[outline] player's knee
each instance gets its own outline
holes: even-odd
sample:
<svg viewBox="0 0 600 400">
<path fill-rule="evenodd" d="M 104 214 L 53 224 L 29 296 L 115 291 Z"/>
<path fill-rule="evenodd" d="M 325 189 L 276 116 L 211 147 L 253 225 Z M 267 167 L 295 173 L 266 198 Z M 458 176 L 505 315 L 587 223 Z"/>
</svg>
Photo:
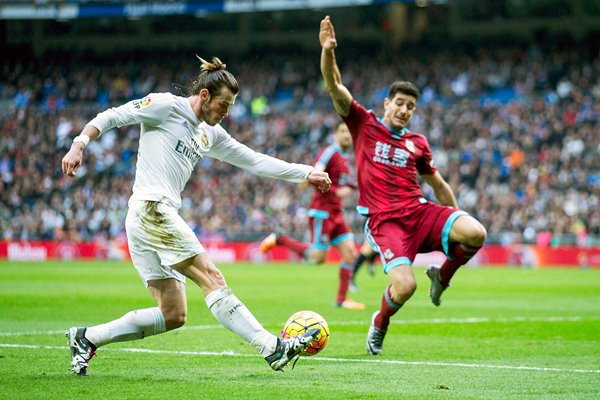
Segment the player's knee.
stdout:
<svg viewBox="0 0 600 400">
<path fill-rule="evenodd" d="M 401 281 L 393 282 L 393 300 L 396 302 L 401 304 L 413 295 L 417 288 L 417 284 L 415 280 L 405 280 Z"/>
<path fill-rule="evenodd" d="M 309 257 L 309 263 L 314 264 L 323 264 L 325 261 L 325 257 Z"/>
<path fill-rule="evenodd" d="M 350 252 L 345 254 L 344 254 L 342 258 L 342 262 L 352 265 L 356 262 L 357 256 L 357 254 L 355 253 Z"/>
<path fill-rule="evenodd" d="M 215 267 L 210 270 L 210 275 L 214 284 L 220 287 L 225 287 L 226 285 L 224 276 L 220 270 Z"/>
<path fill-rule="evenodd" d="M 467 244 L 474 246 L 481 247 L 484 243 L 487 237 L 487 232 L 484 226 L 477 222 L 471 229 L 468 242 Z"/>
<path fill-rule="evenodd" d="M 312 264 L 321 264 L 325 262 L 327 257 L 327 252 L 325 251 L 317 251 L 313 250 L 309 253 L 308 254 L 307 261 Z"/>
<path fill-rule="evenodd" d="M 182 327 L 186 322 L 187 315 L 185 311 L 173 311 L 165 314 L 165 323 L 168 330 L 175 329 Z"/>
</svg>

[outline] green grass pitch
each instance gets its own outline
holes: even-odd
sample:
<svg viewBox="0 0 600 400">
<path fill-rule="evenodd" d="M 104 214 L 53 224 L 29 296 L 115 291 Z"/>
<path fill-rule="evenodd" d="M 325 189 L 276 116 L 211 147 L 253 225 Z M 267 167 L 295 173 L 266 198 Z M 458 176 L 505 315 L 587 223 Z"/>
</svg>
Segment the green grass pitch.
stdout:
<svg viewBox="0 0 600 400">
<path fill-rule="evenodd" d="M 419 286 L 414 296 L 395 317 L 385 339 L 383 356 L 373 357 L 366 355 L 365 337 L 372 312 L 378 308 L 387 279 L 380 270 L 371 278 L 364 269 L 357 278 L 360 291 L 350 297 L 367 305 L 366 311 L 351 311 L 332 307 L 337 285 L 337 268 L 333 265 L 270 264 L 266 265 L 240 264 L 220 266 L 231 288 L 270 332 L 277 333 L 293 312 L 304 309 L 317 311 L 327 319 L 332 333 L 327 347 L 317 356 L 300 358 L 294 369 L 275 373 L 253 349 L 234 334 L 221 327 L 207 309 L 199 289 L 188 281 L 188 321 L 184 328 L 138 341 L 112 344 L 101 348 L 90 364 L 87 377 L 78 377 L 69 372 L 70 357 L 63 331 L 70 326 L 99 324 L 119 317 L 131 310 L 155 305 L 129 262 L 73 262 L 17 263 L 2 261 L 0 265 L 0 399 L 397 399 L 600 399 L 600 270 L 560 269 L 478 268 L 466 267 L 458 272 L 439 309 L 430 304 L 427 294 L 429 286 L 423 268 L 415 267 Z"/>
</svg>

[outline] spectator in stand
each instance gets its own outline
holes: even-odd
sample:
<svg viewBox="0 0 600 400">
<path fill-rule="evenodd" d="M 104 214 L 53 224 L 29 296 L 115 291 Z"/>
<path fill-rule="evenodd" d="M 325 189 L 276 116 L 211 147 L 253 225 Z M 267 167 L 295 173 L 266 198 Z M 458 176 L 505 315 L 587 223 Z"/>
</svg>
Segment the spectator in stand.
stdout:
<svg viewBox="0 0 600 400">
<path fill-rule="evenodd" d="M 429 141 L 438 166 L 448 173 L 451 186 L 455 188 L 458 202 L 488 228 L 488 240 L 496 242 L 504 238 L 520 239 L 527 228 L 534 236 L 541 232 L 553 232 L 552 245 L 575 243 L 577 225 L 559 222 L 563 216 L 574 213 L 585 223 L 587 245 L 600 244 L 598 217 L 599 212 L 600 160 L 597 133 L 600 128 L 600 63 L 597 55 L 573 49 L 533 46 L 529 47 L 479 48 L 469 53 L 420 51 L 419 57 L 404 54 L 402 73 L 423 88 L 419 108 L 411 120 L 413 129 L 430 133 Z M 35 226 L 23 229 L 34 208 L 52 208 L 67 220 L 76 217 L 75 225 L 64 229 L 76 230 L 85 241 L 97 237 L 98 224 L 89 224 L 86 216 L 103 208 L 112 224 L 108 234 L 120 236 L 124 230 L 121 205 L 130 195 L 139 129 L 134 126 L 114 129 L 119 138 L 110 149 L 94 141 L 79 172 L 86 177 L 75 182 L 61 177 L 55 167 L 67 145 L 65 138 L 70 137 L 100 110 L 130 99 L 121 97 L 133 92 L 135 98 L 159 88 L 172 91 L 171 82 L 194 79 L 195 65 L 186 62 L 173 66 L 171 57 L 128 58 L 122 55 L 92 61 L 72 55 L 66 65 L 64 55 L 47 54 L 42 62 L 30 59 L 5 65 L 0 80 L 0 143 L 0 228 L 6 240 L 34 240 L 46 235 Z M 308 57 L 285 61 L 293 79 L 280 80 L 281 59 L 274 53 L 268 57 L 240 64 L 238 76 L 250 83 L 241 92 L 224 127 L 235 137 L 261 152 L 302 163 L 311 163 L 313 154 L 323 147 L 323 128 L 339 117 L 328 110 L 328 100 L 314 78 L 315 63 Z M 273 209 L 267 200 L 282 188 L 274 181 L 261 181 L 226 164 L 214 163 L 203 159 L 182 196 L 188 199 L 181 207 L 202 223 L 203 237 L 257 240 L 273 227 L 282 223 L 287 233 L 299 235 L 306 231 L 306 194 L 294 186 L 285 186 L 290 200 L 283 209 Z M 349 86 L 358 100 L 377 111 L 386 93 L 380 82 L 393 80 L 398 66 L 379 62 L 384 57 L 369 57 L 345 66 Z M 215 222 L 202 221 L 208 211 L 221 221 L 229 215 L 205 184 L 233 175 L 251 200 L 235 208 L 240 221 L 226 232 Z M 66 101 L 64 108 L 44 111 L 42 104 L 46 79 L 54 89 L 65 85 Z M 249 101 L 263 94 L 268 99 L 269 113 L 252 117 L 248 111 Z M 353 231 L 361 231 L 362 218 L 348 208 L 345 217 Z M 512 142 L 525 154 L 520 165 L 512 167 L 509 156 Z M 449 89 L 462 73 L 468 91 L 460 97 Z M 112 81 L 121 76 L 129 77 L 130 88 L 113 93 Z M 280 88 L 294 93 L 294 102 L 277 100 Z M 574 206 L 564 207 L 567 189 L 572 188 Z M 569 82 L 570 90 L 559 92 L 559 81 Z M 53 193 L 59 193 L 61 204 L 50 202 Z M 121 182 L 116 193 L 113 187 L 117 175 Z M 202 213 L 194 199 L 203 198 Z M 425 197 L 434 198 L 425 186 Z M 24 179 L 30 170 L 35 178 Z M 497 97 L 498 92 L 510 94 L 506 97 Z"/>
</svg>

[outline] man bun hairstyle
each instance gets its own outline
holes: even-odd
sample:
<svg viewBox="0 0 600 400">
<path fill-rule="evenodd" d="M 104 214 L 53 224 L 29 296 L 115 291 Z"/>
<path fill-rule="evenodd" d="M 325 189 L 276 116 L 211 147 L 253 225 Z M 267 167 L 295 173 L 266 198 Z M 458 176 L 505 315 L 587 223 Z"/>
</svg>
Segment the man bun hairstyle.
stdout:
<svg viewBox="0 0 600 400">
<path fill-rule="evenodd" d="M 201 71 L 197 78 L 192 85 L 192 92 L 197 95 L 202 89 L 206 88 L 211 96 L 218 95 L 223 87 L 228 88 L 235 96 L 239 91 L 239 86 L 237 81 L 233 75 L 228 71 L 226 69 L 226 64 L 221 61 L 218 57 L 213 57 L 211 62 L 209 62 L 196 55 L 196 57 L 201 61 Z"/>
<path fill-rule="evenodd" d="M 399 92 L 408 95 L 415 97 L 416 100 L 418 100 L 420 96 L 420 92 L 418 88 L 411 82 L 407 81 L 394 81 L 390 86 L 388 90 L 388 98 L 391 99 L 395 96 L 395 94 Z"/>
</svg>

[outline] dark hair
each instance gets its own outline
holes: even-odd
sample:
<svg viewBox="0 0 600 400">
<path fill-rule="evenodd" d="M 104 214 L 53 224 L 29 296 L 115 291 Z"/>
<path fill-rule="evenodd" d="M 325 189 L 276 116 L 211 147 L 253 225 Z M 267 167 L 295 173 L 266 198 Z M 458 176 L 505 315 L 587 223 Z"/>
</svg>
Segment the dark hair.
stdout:
<svg viewBox="0 0 600 400">
<path fill-rule="evenodd" d="M 211 63 L 198 56 L 197 57 L 201 62 L 201 71 L 197 78 L 193 83 L 191 89 L 193 94 L 198 94 L 202 89 L 206 88 L 211 96 L 218 95 L 224 86 L 228 88 L 235 96 L 239 91 L 239 87 L 236 79 L 230 72 L 226 70 L 226 65 L 217 57 L 213 57 Z"/>
<path fill-rule="evenodd" d="M 399 92 L 408 95 L 415 97 L 416 100 L 418 100 L 420 96 L 420 92 L 418 88 L 412 83 L 407 81 L 394 81 L 390 86 L 388 90 L 388 98 L 391 99 Z"/>
</svg>

